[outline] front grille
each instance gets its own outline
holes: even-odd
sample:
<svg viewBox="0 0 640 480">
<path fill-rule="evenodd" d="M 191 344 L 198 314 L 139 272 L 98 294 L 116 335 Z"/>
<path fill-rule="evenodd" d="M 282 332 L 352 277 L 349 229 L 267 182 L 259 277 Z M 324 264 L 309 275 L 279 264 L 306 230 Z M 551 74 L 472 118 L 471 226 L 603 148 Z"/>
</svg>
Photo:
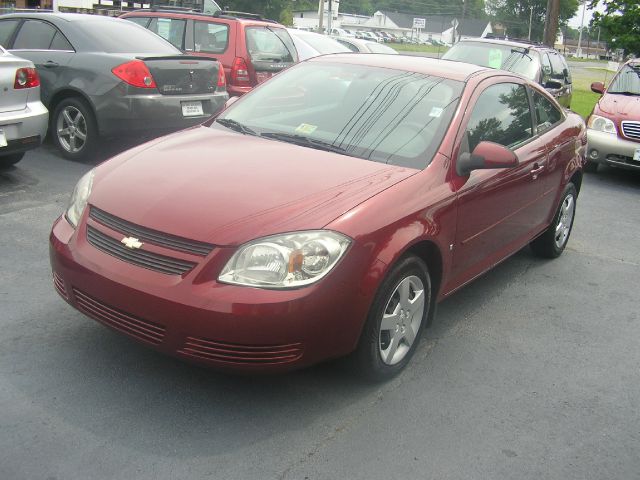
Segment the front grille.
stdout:
<svg viewBox="0 0 640 480">
<path fill-rule="evenodd" d="M 640 140 L 640 122 L 636 121 L 622 121 L 621 124 L 623 133 L 625 137 L 632 139 Z"/>
<path fill-rule="evenodd" d="M 208 255 L 214 247 L 214 245 L 202 242 L 187 239 L 177 236 L 161 232 L 137 225 L 114 216 L 91 205 L 89 216 L 94 220 L 112 229 L 122 233 L 128 236 L 132 236 L 140 240 L 163 247 L 183 252 L 204 256 Z"/>
<path fill-rule="evenodd" d="M 281 364 L 293 362 L 301 358 L 303 352 L 302 345 L 298 343 L 291 344 L 254 346 L 223 343 L 207 339 L 192 337 L 187 337 L 184 345 L 179 352 L 188 356 L 206 360 L 234 364 Z"/>
<path fill-rule="evenodd" d="M 63 298 L 68 299 L 68 295 L 66 291 L 66 288 L 62 279 L 56 272 L 53 272 L 53 278 L 54 286 L 59 294 L 60 294 Z"/>
<path fill-rule="evenodd" d="M 92 318 L 117 330 L 143 341 L 156 345 L 161 343 L 165 335 L 165 327 L 136 317 L 118 309 L 109 306 L 73 287 L 73 291 L 75 298 L 77 307 L 84 313 Z"/>
<path fill-rule="evenodd" d="M 119 241 L 105 234 L 93 227 L 87 226 L 87 236 L 89 243 L 100 250 L 119 259 L 138 266 L 166 274 L 182 275 L 192 269 L 196 264 L 188 261 L 174 258 L 139 249 L 131 249 L 127 247 Z"/>
</svg>

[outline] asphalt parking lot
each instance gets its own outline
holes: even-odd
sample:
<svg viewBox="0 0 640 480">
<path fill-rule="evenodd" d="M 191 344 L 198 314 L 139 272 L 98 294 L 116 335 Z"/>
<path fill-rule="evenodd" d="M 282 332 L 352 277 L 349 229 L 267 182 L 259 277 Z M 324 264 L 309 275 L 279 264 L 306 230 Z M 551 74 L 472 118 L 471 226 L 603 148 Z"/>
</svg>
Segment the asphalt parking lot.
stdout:
<svg viewBox="0 0 640 480">
<path fill-rule="evenodd" d="M 48 234 L 52 221 L 62 212 L 76 180 L 93 165 L 61 160 L 49 146 L 28 153 L 16 168 L 0 173 L 0 237 L 2 246 L 0 288 L 0 479 L 344 479 L 398 478 L 443 479 L 640 479 L 640 323 L 638 293 L 640 280 L 640 174 L 608 169 L 585 176 L 572 235 L 565 253 L 555 261 L 541 261 L 525 249 L 440 305 L 435 325 L 428 330 L 411 364 L 400 376 L 387 384 L 371 385 L 356 381 L 339 361 L 287 375 L 264 378 L 225 376 L 157 354 L 84 317 L 59 299 L 52 286 L 48 257 Z M 100 155 L 104 159 L 121 147 L 112 146 Z"/>
</svg>

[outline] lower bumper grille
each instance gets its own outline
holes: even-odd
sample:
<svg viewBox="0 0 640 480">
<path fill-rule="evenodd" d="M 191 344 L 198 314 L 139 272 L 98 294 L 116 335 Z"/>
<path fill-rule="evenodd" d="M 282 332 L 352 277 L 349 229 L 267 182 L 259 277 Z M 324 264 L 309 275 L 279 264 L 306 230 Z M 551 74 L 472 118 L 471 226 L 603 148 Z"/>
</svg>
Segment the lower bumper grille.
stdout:
<svg viewBox="0 0 640 480">
<path fill-rule="evenodd" d="M 103 323 L 117 330 L 141 340 L 154 345 L 160 344 L 163 340 L 165 335 L 165 327 L 139 318 L 107 305 L 75 288 L 73 290 L 77 306 L 82 312 L 102 323 Z"/>
<path fill-rule="evenodd" d="M 119 241 L 103 233 L 94 227 L 87 226 L 87 236 L 88 240 L 93 246 L 106 253 L 126 262 L 145 268 L 167 274 L 181 275 L 191 270 L 196 264 L 188 261 L 174 258 L 139 249 L 135 250 L 130 249 L 125 246 Z"/>
<path fill-rule="evenodd" d="M 68 299 L 68 295 L 66 291 L 66 288 L 62 279 L 56 272 L 53 272 L 53 280 L 54 286 L 56 290 L 63 298 Z"/>
<path fill-rule="evenodd" d="M 252 346 L 223 343 L 206 339 L 191 337 L 187 337 L 184 345 L 179 351 L 179 353 L 204 360 L 221 362 L 232 364 L 281 364 L 293 362 L 301 358 L 303 353 L 302 345 L 299 343 L 280 345 Z"/>
</svg>

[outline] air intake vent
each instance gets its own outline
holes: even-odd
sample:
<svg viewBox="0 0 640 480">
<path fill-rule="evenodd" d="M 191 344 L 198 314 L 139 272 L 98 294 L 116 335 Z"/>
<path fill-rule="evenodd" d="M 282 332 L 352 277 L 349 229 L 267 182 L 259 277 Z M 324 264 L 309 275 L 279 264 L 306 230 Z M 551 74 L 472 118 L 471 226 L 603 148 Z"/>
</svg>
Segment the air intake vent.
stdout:
<svg viewBox="0 0 640 480">
<path fill-rule="evenodd" d="M 302 345 L 298 343 L 293 344 L 254 346 L 223 343 L 207 339 L 191 337 L 187 337 L 184 346 L 178 352 L 196 358 L 212 361 L 233 364 L 281 364 L 293 362 L 301 358 L 303 352 Z"/>
<path fill-rule="evenodd" d="M 121 219 L 91 205 L 89 216 L 94 220 L 112 229 L 122 233 L 126 236 L 132 236 L 142 241 L 170 249 L 202 256 L 208 255 L 213 249 L 214 245 L 202 242 L 187 239 L 143 227 Z"/>
<path fill-rule="evenodd" d="M 103 233 L 95 228 L 87 226 L 87 236 L 89 243 L 100 250 L 121 260 L 138 266 L 166 274 L 182 275 L 189 271 L 196 265 L 195 263 L 158 254 L 140 249 L 131 249 L 127 247 L 119 241 Z"/>
<path fill-rule="evenodd" d="M 139 318 L 105 304 L 75 288 L 73 290 L 77 306 L 82 312 L 98 321 L 107 325 L 115 329 L 145 342 L 155 345 L 160 344 L 163 340 L 165 333 L 165 327 Z"/>
<path fill-rule="evenodd" d="M 53 272 L 53 280 L 54 286 L 56 290 L 63 298 L 68 299 L 68 296 L 64 282 L 60 276 L 55 272 Z"/>
</svg>

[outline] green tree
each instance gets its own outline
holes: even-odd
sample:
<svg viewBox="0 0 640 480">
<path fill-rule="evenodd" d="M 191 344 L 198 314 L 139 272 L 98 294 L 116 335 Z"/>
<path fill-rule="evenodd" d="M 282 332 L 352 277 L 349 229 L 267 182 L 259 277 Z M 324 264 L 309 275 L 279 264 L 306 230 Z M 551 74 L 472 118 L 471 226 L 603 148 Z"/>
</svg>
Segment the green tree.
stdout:
<svg viewBox="0 0 640 480">
<path fill-rule="evenodd" d="M 547 11 L 547 0 L 487 0 L 487 8 L 492 16 L 498 21 L 506 26 L 507 30 L 506 32 L 509 37 L 518 38 L 527 38 L 529 27 L 530 16 L 532 11 L 532 29 L 531 40 L 536 41 L 543 41 L 545 19 Z M 559 26 L 565 26 L 569 19 L 573 17 L 578 9 L 579 4 L 579 0 L 560 0 Z"/>
<path fill-rule="evenodd" d="M 609 0 L 605 1 L 597 0 L 592 0 L 590 6 L 592 9 L 602 2 L 605 6 L 605 14 L 595 12 L 592 25 L 596 27 L 601 27 L 609 41 L 609 46 L 613 49 L 620 48 L 624 49 L 625 54 L 634 54 L 640 57 L 640 2 L 637 0 Z"/>
</svg>

